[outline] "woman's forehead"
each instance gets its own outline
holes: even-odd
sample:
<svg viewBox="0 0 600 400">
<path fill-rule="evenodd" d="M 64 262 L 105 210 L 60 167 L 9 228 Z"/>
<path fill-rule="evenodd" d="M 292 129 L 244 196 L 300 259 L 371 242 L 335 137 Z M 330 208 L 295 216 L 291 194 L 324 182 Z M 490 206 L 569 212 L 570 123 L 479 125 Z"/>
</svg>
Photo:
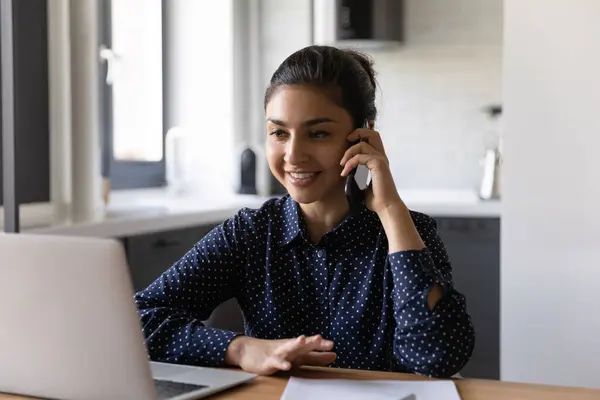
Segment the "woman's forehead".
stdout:
<svg viewBox="0 0 600 400">
<path fill-rule="evenodd" d="M 266 115 L 267 119 L 281 120 L 294 119 L 319 118 L 342 119 L 342 115 L 347 114 L 345 110 L 341 107 L 322 89 L 307 85 L 286 85 L 279 88 L 274 92 L 269 101 L 266 108 Z"/>
</svg>

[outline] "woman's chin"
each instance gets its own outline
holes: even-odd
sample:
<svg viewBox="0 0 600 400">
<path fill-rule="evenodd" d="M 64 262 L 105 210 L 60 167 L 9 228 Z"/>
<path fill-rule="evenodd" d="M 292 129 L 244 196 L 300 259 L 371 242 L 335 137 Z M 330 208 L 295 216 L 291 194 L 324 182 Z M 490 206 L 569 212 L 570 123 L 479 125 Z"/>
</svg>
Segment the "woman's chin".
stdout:
<svg viewBox="0 0 600 400">
<path fill-rule="evenodd" d="M 311 188 L 306 188 L 286 187 L 287 191 L 292 198 L 299 204 L 311 204 L 316 202 L 325 201 L 330 202 L 334 199 L 339 200 L 340 196 L 322 188 L 317 187 Z M 343 187 L 340 193 L 343 197 Z"/>
<path fill-rule="evenodd" d="M 323 197 L 318 193 L 313 190 L 302 189 L 292 188 L 288 188 L 288 192 L 295 201 L 300 204 L 308 204 L 313 203 L 320 200 Z"/>
</svg>

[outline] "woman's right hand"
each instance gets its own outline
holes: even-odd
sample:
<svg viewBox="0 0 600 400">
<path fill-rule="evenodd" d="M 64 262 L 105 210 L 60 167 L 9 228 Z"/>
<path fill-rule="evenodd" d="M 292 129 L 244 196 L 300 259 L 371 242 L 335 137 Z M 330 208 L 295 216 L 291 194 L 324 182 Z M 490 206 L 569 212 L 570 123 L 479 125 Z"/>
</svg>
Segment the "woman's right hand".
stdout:
<svg viewBox="0 0 600 400">
<path fill-rule="evenodd" d="M 324 366 L 334 362 L 336 354 L 330 351 L 333 347 L 333 342 L 325 339 L 318 335 L 307 337 L 303 335 L 296 338 L 276 340 L 257 339 L 245 336 L 239 336 L 233 339 L 227 349 L 225 356 L 226 363 L 233 366 L 238 366 L 248 372 L 260 375 L 267 375 L 272 374 L 279 370 L 286 370 L 303 365 Z"/>
</svg>

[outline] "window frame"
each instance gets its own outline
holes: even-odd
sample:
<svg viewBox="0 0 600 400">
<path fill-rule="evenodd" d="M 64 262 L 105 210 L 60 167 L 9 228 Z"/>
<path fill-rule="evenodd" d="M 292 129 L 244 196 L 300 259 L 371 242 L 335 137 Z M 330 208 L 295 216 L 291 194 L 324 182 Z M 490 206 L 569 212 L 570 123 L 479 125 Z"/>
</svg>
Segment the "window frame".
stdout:
<svg viewBox="0 0 600 400">
<path fill-rule="evenodd" d="M 162 107 L 162 144 L 163 156 L 160 161 L 126 161 L 114 159 L 113 142 L 112 87 L 106 83 L 105 79 L 108 66 L 105 62 L 101 64 L 100 84 L 100 124 L 102 153 L 101 158 L 102 168 L 101 166 L 102 176 L 110 180 L 111 190 L 151 188 L 162 187 L 166 185 L 166 157 L 165 140 L 168 124 L 168 106 L 165 100 L 168 86 L 168 64 L 166 59 L 169 27 L 167 15 L 168 11 L 167 0 L 161 0 L 162 44 Z M 111 0 L 99 0 L 99 49 L 102 44 L 109 48 L 112 48 Z"/>
</svg>

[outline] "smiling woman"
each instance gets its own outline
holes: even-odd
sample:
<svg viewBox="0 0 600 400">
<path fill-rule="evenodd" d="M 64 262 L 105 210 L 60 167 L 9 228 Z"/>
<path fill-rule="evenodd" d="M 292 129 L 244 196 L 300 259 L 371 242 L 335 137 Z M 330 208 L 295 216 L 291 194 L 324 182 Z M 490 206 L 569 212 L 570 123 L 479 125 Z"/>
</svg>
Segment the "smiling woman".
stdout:
<svg viewBox="0 0 600 400">
<path fill-rule="evenodd" d="M 358 127 L 363 126 L 365 120 L 372 121 L 376 119 L 375 95 L 376 83 L 370 60 L 359 53 L 323 47 L 316 47 L 295 53 L 285 60 L 274 73 L 265 95 L 265 106 L 269 136 L 267 143 L 267 155 L 271 171 L 292 197 L 301 203 L 312 203 L 316 200 L 327 198 L 333 203 L 344 204 L 342 187 L 345 182 L 339 178 L 342 171 L 339 163 L 348 147 L 347 136 Z"/>
<path fill-rule="evenodd" d="M 135 295 L 152 359 L 213 366 L 234 365 L 255 373 L 268 374 L 297 365 L 328 365 L 339 367 L 412 372 L 434 376 L 450 376 L 458 372 L 470 358 L 475 338 L 464 296 L 453 287 L 451 263 L 436 230 L 436 223 L 430 216 L 408 210 L 395 188 L 381 136 L 373 129 L 376 116 L 374 71 L 368 58 L 356 52 L 323 46 L 310 46 L 290 55 L 275 72 L 264 97 L 267 126 L 266 152 L 271 172 L 289 192 L 283 198 L 266 201 L 259 209 L 244 209 L 208 234 L 149 287 Z M 245 334 L 206 327 L 199 322 L 207 320 L 216 306 L 236 297 L 245 317 Z M 370 170 L 373 182 L 353 212 L 345 195 L 345 177 L 360 164 Z"/>
<path fill-rule="evenodd" d="M 348 147 L 346 139 L 349 133 L 354 130 L 350 115 L 324 95 L 322 89 L 310 86 L 290 85 L 273 92 L 268 103 L 266 112 L 268 137 L 267 143 L 267 153 L 270 169 L 291 196 L 301 203 L 313 203 L 318 200 L 330 199 L 334 202 L 343 202 L 343 193 L 340 189 L 344 182 L 340 178 L 341 168 L 339 163 Z"/>
</svg>

